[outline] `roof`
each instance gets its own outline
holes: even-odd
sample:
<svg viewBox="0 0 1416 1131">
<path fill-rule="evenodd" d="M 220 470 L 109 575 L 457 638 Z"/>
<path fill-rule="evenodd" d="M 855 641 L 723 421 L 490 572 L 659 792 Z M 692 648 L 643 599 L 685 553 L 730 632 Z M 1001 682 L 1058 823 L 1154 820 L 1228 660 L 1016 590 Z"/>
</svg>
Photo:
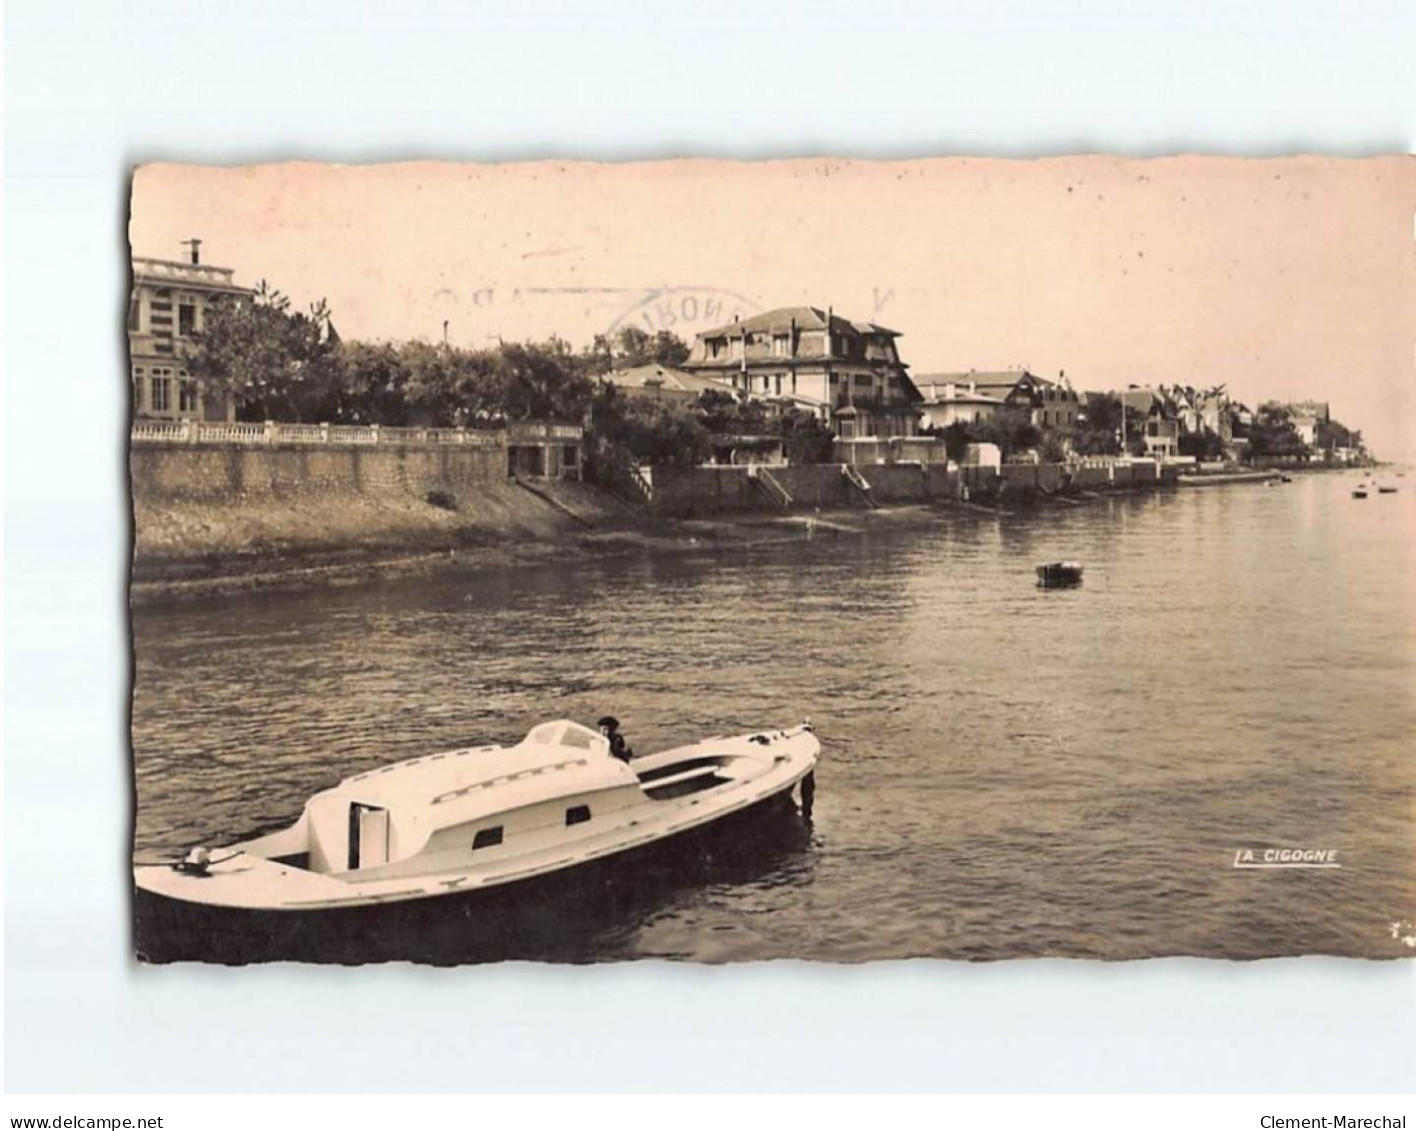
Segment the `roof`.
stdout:
<svg viewBox="0 0 1416 1131">
<path fill-rule="evenodd" d="M 608 741 L 596 731 L 569 720 L 557 720 L 534 727 L 516 746 L 471 748 L 418 758 L 358 774 L 311 799 L 311 804 L 354 801 L 395 809 L 426 809 L 431 813 L 430 827 L 436 829 L 488 814 L 582 791 L 635 782 L 634 773 L 610 755 Z"/>
<path fill-rule="evenodd" d="M 939 406 L 957 404 L 976 404 L 1002 407 L 1006 403 L 1003 399 L 981 394 L 968 392 L 967 389 L 960 391 L 956 389 L 954 396 L 944 395 L 931 398 L 927 397 L 923 402 L 925 406 Z"/>
<path fill-rule="evenodd" d="M 1325 422 L 1330 420 L 1330 409 L 1328 403 L 1308 400 L 1289 403 L 1288 407 L 1294 416 L 1309 417 Z"/>
<path fill-rule="evenodd" d="M 652 363 L 627 369 L 617 369 L 606 375 L 604 381 L 624 389 L 651 389 L 657 387 L 666 390 L 696 395 L 706 390 L 731 391 L 724 382 L 673 367 Z"/>
<path fill-rule="evenodd" d="M 1148 413 L 1156 406 L 1164 406 L 1164 400 L 1156 390 L 1148 387 L 1133 387 L 1112 394 L 1128 409 L 1134 411 Z"/>
<path fill-rule="evenodd" d="M 748 394 L 751 400 L 769 404 L 779 404 L 784 403 L 814 409 L 824 406 L 827 402 L 805 395 L 792 393 L 772 394 L 758 394 Z"/>
<path fill-rule="evenodd" d="M 987 385 L 1005 385 L 1012 386 L 1025 376 L 1029 375 L 1027 370 L 986 371 L 971 370 L 966 372 L 948 372 L 916 374 L 914 378 L 917 384 L 946 384 L 967 385 L 971 382 L 978 386 Z"/>
<path fill-rule="evenodd" d="M 134 280 L 145 284 L 250 295 L 257 293 L 253 288 L 238 285 L 234 281 L 234 269 L 205 264 L 194 264 L 177 261 L 134 256 L 131 261 Z"/>
<path fill-rule="evenodd" d="M 917 386 L 940 384 L 973 385 L 976 393 L 986 395 L 997 395 L 1004 399 L 1023 382 L 1037 388 L 1067 388 L 1059 382 L 1039 376 L 1026 369 L 997 371 L 981 371 L 973 370 L 966 372 L 915 374 L 913 380 Z"/>
<path fill-rule="evenodd" d="M 698 333 L 699 339 L 750 332 L 788 331 L 795 321 L 796 329 L 826 329 L 829 312 L 810 306 L 793 306 L 775 309 Z M 831 330 L 835 332 L 853 332 L 859 334 L 879 334 L 894 337 L 902 336 L 898 332 L 874 323 L 849 319 L 831 312 L 829 318 Z"/>
</svg>

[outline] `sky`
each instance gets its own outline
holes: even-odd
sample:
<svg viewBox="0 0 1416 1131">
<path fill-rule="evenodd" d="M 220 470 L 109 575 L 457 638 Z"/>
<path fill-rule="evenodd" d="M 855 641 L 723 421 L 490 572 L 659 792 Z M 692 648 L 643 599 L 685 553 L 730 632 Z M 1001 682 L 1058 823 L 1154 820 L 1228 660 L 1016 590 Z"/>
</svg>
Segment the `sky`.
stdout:
<svg viewBox="0 0 1416 1131">
<path fill-rule="evenodd" d="M 270 282 L 301 306 L 326 298 L 344 339 L 442 339 L 465 345 L 557 335 L 578 346 L 626 322 L 692 336 L 733 316 L 804 303 L 899 330 L 901 355 L 915 375 L 1024 367 L 1090 391 L 1153 383 L 1225 384 L 1240 401 L 1323 399 L 1385 459 L 1416 459 L 1416 158 L 1084 158 L 837 161 L 462 164 L 142 166 L 134 176 L 129 233 L 134 255 L 181 259 L 184 239 L 201 237 L 203 262 L 234 268 L 238 283 Z"/>
</svg>

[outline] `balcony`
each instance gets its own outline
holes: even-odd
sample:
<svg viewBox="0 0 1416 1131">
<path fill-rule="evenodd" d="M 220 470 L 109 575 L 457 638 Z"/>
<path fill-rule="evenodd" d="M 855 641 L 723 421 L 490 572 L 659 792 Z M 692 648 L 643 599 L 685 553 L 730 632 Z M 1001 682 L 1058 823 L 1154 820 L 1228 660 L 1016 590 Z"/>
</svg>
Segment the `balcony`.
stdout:
<svg viewBox="0 0 1416 1131">
<path fill-rule="evenodd" d="M 133 257 L 132 266 L 135 281 L 139 283 L 147 282 L 162 285 L 188 285 L 196 288 L 248 293 L 254 293 L 251 288 L 241 287 L 233 283 L 234 269 L 172 261 Z"/>
</svg>

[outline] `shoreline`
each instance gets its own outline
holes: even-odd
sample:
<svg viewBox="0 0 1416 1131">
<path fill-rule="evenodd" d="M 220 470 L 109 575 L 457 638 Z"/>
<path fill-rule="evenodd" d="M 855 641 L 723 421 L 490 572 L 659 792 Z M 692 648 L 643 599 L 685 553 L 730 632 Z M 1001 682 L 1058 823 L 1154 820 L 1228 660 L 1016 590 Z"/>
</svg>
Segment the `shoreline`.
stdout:
<svg viewBox="0 0 1416 1131">
<path fill-rule="evenodd" d="M 1276 470 L 1244 471 L 1181 475 L 1177 477 L 1177 485 L 1187 487 L 1200 487 L 1216 485 L 1265 482 L 1280 480 L 1282 476 L 1289 473 Z"/>
<path fill-rule="evenodd" d="M 146 607 L 257 593 L 340 587 L 458 570 L 473 573 L 539 566 L 556 560 L 586 561 L 646 553 L 691 553 L 713 548 L 752 547 L 823 537 L 865 536 L 874 530 L 924 527 L 950 515 L 1007 518 L 1047 510 L 1067 509 L 1152 491 L 1157 487 L 1130 486 L 1071 495 L 1015 494 L 986 502 L 954 500 L 891 502 L 873 508 L 842 507 L 787 514 L 748 512 L 704 518 L 666 518 L 645 514 L 623 515 L 605 525 L 562 527 L 529 538 L 487 537 L 487 530 L 432 529 L 397 543 L 300 547 L 280 546 L 234 553 L 216 551 L 170 556 L 133 555 L 128 591 L 130 607 Z"/>
</svg>

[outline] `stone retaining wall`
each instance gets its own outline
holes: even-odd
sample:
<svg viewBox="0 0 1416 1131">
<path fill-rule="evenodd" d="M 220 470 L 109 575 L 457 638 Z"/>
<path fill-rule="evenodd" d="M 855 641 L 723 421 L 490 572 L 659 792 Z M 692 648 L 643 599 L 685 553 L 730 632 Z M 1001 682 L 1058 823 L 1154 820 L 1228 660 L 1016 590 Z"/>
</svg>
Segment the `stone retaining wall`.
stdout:
<svg viewBox="0 0 1416 1131">
<path fill-rule="evenodd" d="M 343 445 L 270 447 L 174 444 L 133 446 L 129 456 L 133 496 L 139 502 L 192 501 L 218 504 L 265 498 L 320 498 L 335 501 L 344 496 L 412 496 L 422 499 L 433 489 L 456 493 L 507 480 L 506 451 L 499 447 L 424 447 Z"/>
</svg>

